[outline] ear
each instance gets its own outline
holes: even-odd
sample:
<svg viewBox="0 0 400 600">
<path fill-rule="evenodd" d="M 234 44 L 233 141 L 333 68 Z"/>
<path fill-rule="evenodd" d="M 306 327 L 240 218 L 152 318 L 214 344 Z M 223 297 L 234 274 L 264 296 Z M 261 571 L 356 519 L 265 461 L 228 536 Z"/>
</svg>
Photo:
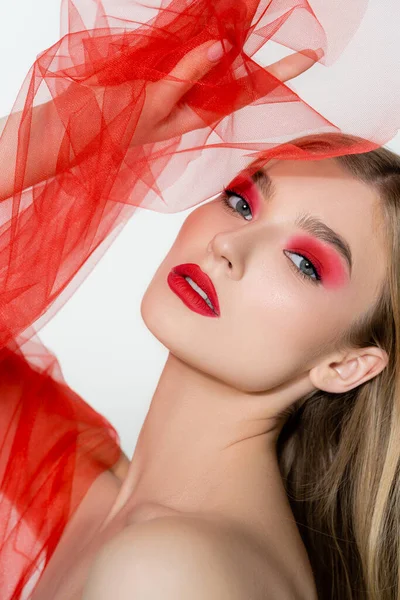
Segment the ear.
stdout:
<svg viewBox="0 0 400 600">
<path fill-rule="evenodd" d="M 386 352 L 382 349 L 374 346 L 369 347 L 354 349 L 343 354 L 331 356 L 326 360 L 310 370 L 309 375 L 311 381 L 316 388 L 329 392 L 336 393 L 341 393 L 352 389 L 371 379 L 380 373 L 386 366 L 388 362 L 388 357 Z"/>
</svg>

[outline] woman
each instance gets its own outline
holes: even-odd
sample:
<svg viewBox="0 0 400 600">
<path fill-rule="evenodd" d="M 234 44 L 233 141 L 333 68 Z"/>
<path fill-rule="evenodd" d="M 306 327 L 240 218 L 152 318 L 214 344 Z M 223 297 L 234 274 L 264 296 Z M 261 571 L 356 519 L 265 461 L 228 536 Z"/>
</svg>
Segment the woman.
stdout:
<svg viewBox="0 0 400 600">
<path fill-rule="evenodd" d="M 63 547 L 64 575 L 59 580 L 50 563 L 35 598 L 177 598 L 316 598 L 316 587 L 321 598 L 366 598 L 397 598 L 396 584 L 395 527 L 397 515 L 396 503 L 382 508 L 397 480 L 398 445 L 388 443 L 397 436 L 395 330 L 397 247 L 394 243 L 400 180 L 400 159 L 385 148 L 363 154 L 309 162 L 273 160 L 267 167 L 268 187 L 260 174 L 246 187 L 247 204 L 242 198 L 244 185 L 192 211 L 144 295 L 141 312 L 147 326 L 170 351 L 126 477 L 93 547 L 95 556 L 82 596 L 76 580 L 86 578 L 91 559 L 91 543 Z M 196 263 L 211 279 L 218 295 L 218 318 L 174 294 L 167 282 L 172 268 L 181 263 Z M 326 235 L 321 224 L 312 234 L 293 224 L 298 214 L 314 213 L 343 239 L 340 245 L 326 237 L 322 243 L 313 236 Z M 323 138 L 299 141 L 299 147 L 325 143 Z"/>
<path fill-rule="evenodd" d="M 171 350 L 139 438 L 129 471 L 100 534 L 105 544 L 95 559 L 82 597 L 86 599 L 144 597 L 161 597 L 220 598 L 315 598 L 312 573 L 307 557 L 308 549 L 322 598 L 358 598 L 384 584 L 381 560 L 394 548 L 384 536 L 386 548 L 364 546 L 377 528 L 382 538 L 396 518 L 396 505 L 385 509 L 380 523 L 377 502 L 366 503 L 365 488 L 369 477 L 371 496 L 388 494 L 396 481 L 394 471 L 383 480 L 385 464 L 397 464 L 398 446 L 384 448 L 398 426 L 395 420 L 395 389 L 396 355 L 393 336 L 397 247 L 391 241 L 395 235 L 400 178 L 400 159 L 383 148 L 369 153 L 319 161 L 271 161 L 266 171 L 271 179 L 267 188 L 260 174 L 247 188 L 230 186 L 230 192 L 196 209 L 186 220 L 176 240 L 145 293 L 141 310 L 146 326 Z M 170 269 L 181 263 L 197 263 L 212 280 L 218 295 L 218 318 L 199 313 L 195 304 L 186 303 L 167 286 Z M 59 582 L 50 564 L 38 589 L 38 598 L 81 598 L 74 585 L 90 553 L 86 539 L 76 567 L 76 552 L 65 543 L 63 561 L 68 561 L 64 576 Z M 322 244 L 293 224 L 297 215 L 307 212 L 314 214 L 340 235 L 351 250 L 351 264 L 345 251 L 326 239 Z M 387 556 L 386 582 L 395 583 L 396 560 Z M 380 593 L 375 598 L 397 598 L 393 591 Z M 336 567 L 325 572 L 324 559 Z M 346 588 L 345 568 L 348 572 L 350 593 Z M 241 200 L 244 190 L 252 205 Z M 369 560 L 378 571 L 368 572 Z M 296 522 L 302 526 L 303 546 Z M 326 543 L 330 535 L 338 547 Z M 304 140 L 299 147 L 317 142 Z"/>
<path fill-rule="evenodd" d="M 285 420 L 295 406 L 318 390 L 343 395 L 383 373 L 388 360 L 385 350 L 369 342 L 360 348 L 347 344 L 345 334 L 374 308 L 381 295 L 390 255 L 384 245 L 380 196 L 366 177 L 358 179 L 333 160 L 321 161 L 324 156 L 362 147 L 365 140 L 334 138 L 329 148 L 295 141 L 292 151 L 305 149 L 317 159 L 304 166 L 285 153 L 285 161 L 266 160 L 236 177 L 225 196 L 197 209 L 186 221 L 177 241 L 162 264 L 144 298 L 141 312 L 148 326 L 171 350 L 132 462 L 120 488 L 106 481 L 101 504 L 97 479 L 76 512 L 34 592 L 34 598 L 66 598 L 160 594 L 147 587 L 169 569 L 169 594 L 238 597 L 315 597 L 316 588 L 328 580 L 321 567 L 315 583 L 311 570 L 320 556 L 302 543 L 283 485 L 276 456 L 277 445 L 288 431 Z M 146 98 L 155 129 L 149 131 L 148 118 L 135 125 L 135 144 L 168 139 L 172 122 L 187 131 L 205 123 L 179 104 L 180 93 L 187 93 L 188 86 L 169 81 L 161 81 L 163 93 L 146 94 Z M 210 355 L 209 340 L 217 330 L 195 329 L 207 317 L 189 308 L 186 293 L 171 272 L 188 251 L 193 254 L 185 263 L 202 259 L 202 268 L 226 285 L 225 295 L 216 284 L 219 302 L 213 296 L 213 324 L 224 323 L 215 337 Z M 341 252 L 335 254 L 325 236 L 323 247 L 296 234 L 311 222 L 304 217 L 295 225 L 296 207 L 293 191 L 303 190 L 305 208 L 317 210 L 348 241 L 334 244 Z M 55 164 L 50 143 L 35 164 L 23 162 L 25 185 L 59 173 L 70 158 L 69 152 L 59 152 Z M 280 338 L 282 333 L 268 318 L 274 309 L 282 312 L 286 337 L 296 332 L 298 343 L 284 362 L 278 351 L 288 353 Z M 333 315 L 316 334 L 297 324 L 310 303 L 320 319 L 329 309 Z M 186 319 L 182 337 L 171 321 L 157 318 L 161 310 L 151 302 L 162 293 L 179 323 Z M 299 277 L 314 278 L 290 261 L 297 258 L 322 284 L 317 303 Z M 239 281 L 248 285 L 240 285 L 240 307 L 251 308 L 251 332 L 240 326 L 239 302 L 228 284 Z M 285 271 L 275 273 L 272 265 L 283 257 L 278 247 L 291 230 L 290 247 L 285 250 Z M 52 124 L 52 108 L 63 118 L 68 102 L 45 107 L 46 122 Z M 367 266 L 374 255 L 376 266 L 372 286 L 366 288 Z M 247 213 L 237 221 L 235 208 L 228 205 L 235 197 Z M 289 474 L 294 440 L 289 439 L 284 457 Z M 75 148 L 72 168 L 80 167 L 84 146 Z M 337 217 L 338 197 L 351 214 L 346 219 Z M 159 423 L 161 413 L 172 401 L 177 410 Z M 155 442 L 162 444 L 163 460 L 152 460 L 151 451 L 159 451 Z M 356 269 L 350 277 L 348 248 L 350 244 Z M 256 345 L 256 357 L 243 365 L 241 356 L 253 352 Z M 370 237 L 374 241 L 370 254 L 361 252 Z M 105 107 L 107 99 L 100 85 L 97 98 Z M 273 358 L 266 372 L 264 360 L 265 349 Z M 63 179 L 64 189 L 74 184 L 73 176 Z M 369 589 L 377 582 L 366 570 Z M 371 564 L 371 553 L 362 557 L 367 567 Z M 13 191 L 20 179 L 9 177 Z M 190 72 L 183 71 L 183 79 L 195 79 Z M 194 52 L 189 62 L 199 66 Z M 339 565 L 340 550 L 332 556 Z M 88 120 L 88 134 L 96 124 Z M 276 193 L 265 176 L 267 169 Z M 203 571 L 211 558 L 212 570 Z M 187 550 L 193 550 L 193 558 L 188 561 Z M 38 121 L 43 109 L 33 112 Z M 78 112 L 87 108 L 86 97 Z M 321 196 L 330 201 L 319 206 Z M 309 253 L 313 260 L 294 251 Z M 302 62 L 299 72 L 311 64 Z M 339 573 L 339 582 L 345 581 L 345 574 Z M 157 93 L 157 85 L 146 88 Z M 259 327 L 266 320 L 268 330 Z M 33 136 L 31 145 L 41 141 Z M 56 123 L 49 132 L 58 132 Z M 318 459 L 327 460 L 322 451 Z M 97 512 L 93 515 L 93 496 Z M 205 73 L 196 69 L 196 77 Z"/>
</svg>

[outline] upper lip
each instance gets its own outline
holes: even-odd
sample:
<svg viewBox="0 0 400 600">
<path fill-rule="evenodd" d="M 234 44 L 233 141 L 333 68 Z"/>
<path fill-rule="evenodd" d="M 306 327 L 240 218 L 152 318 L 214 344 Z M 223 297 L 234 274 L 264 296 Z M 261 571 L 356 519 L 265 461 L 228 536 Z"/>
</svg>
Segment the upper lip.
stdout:
<svg viewBox="0 0 400 600">
<path fill-rule="evenodd" d="M 186 263 L 185 264 L 181 264 L 173 268 L 173 271 L 178 275 L 190 277 L 207 295 L 214 307 L 216 313 L 219 315 L 220 313 L 218 298 L 215 288 L 211 279 L 196 263 Z"/>
</svg>

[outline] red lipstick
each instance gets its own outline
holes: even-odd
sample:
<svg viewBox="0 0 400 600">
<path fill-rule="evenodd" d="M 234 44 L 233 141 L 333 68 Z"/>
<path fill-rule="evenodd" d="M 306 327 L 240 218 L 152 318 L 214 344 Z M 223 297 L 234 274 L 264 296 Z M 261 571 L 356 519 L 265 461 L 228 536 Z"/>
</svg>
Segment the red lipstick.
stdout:
<svg viewBox="0 0 400 600">
<path fill-rule="evenodd" d="M 214 286 L 208 275 L 202 271 L 198 265 L 194 263 L 186 263 L 177 266 L 172 269 L 168 275 L 167 280 L 169 286 L 173 292 L 177 294 L 186 305 L 189 308 L 202 315 L 215 317 L 220 315 L 220 309 L 217 294 Z M 213 307 L 212 309 L 203 297 L 186 281 L 185 277 L 189 277 L 207 296 Z"/>
</svg>

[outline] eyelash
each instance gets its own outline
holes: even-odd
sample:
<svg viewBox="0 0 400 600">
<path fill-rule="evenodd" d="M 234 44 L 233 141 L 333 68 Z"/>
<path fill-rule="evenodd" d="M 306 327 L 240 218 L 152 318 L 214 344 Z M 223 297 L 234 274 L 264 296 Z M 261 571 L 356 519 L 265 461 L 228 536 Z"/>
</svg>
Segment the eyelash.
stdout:
<svg viewBox="0 0 400 600">
<path fill-rule="evenodd" d="M 236 192 L 228 188 L 224 187 L 220 197 L 224 209 L 231 214 L 233 213 L 236 215 L 240 214 L 229 203 L 227 198 L 234 196 L 244 201 L 251 210 L 251 204 L 242 196 Z M 296 266 L 292 260 L 290 260 L 291 265 L 300 276 L 314 284 L 319 284 L 321 280 L 321 276 L 319 271 L 315 265 L 311 261 L 308 257 L 296 252 L 290 252 L 291 254 L 295 254 L 305 259 L 312 267 L 315 273 L 316 279 L 304 273 Z"/>
</svg>

